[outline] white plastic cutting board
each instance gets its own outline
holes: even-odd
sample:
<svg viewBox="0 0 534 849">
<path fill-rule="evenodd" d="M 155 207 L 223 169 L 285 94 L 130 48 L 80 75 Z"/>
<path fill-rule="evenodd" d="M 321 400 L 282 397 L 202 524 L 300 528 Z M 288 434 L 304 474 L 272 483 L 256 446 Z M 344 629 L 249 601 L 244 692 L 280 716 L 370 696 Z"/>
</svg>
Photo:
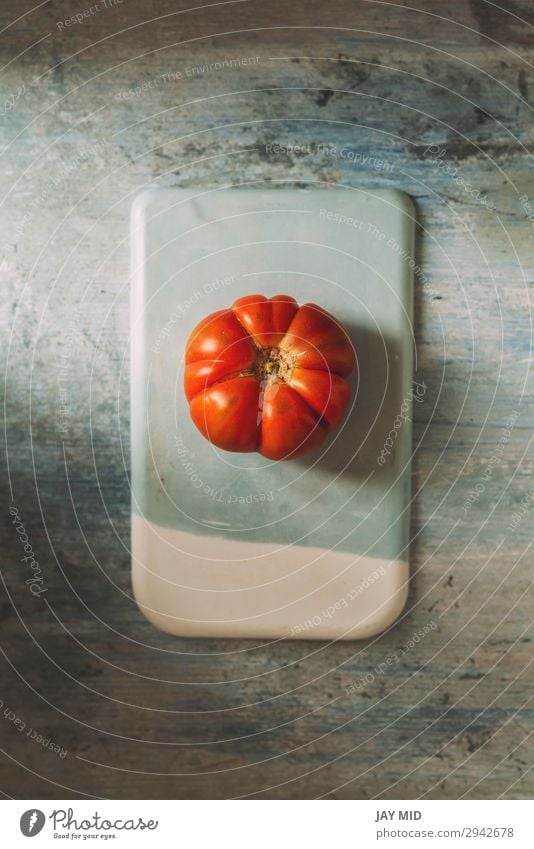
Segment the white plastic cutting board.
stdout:
<svg viewBox="0 0 534 849">
<path fill-rule="evenodd" d="M 398 192 L 347 188 L 273 189 L 154 190 L 141 194 L 132 209 L 131 379 L 132 499 L 132 573 L 135 598 L 144 614 L 159 628 L 177 635 L 261 638 L 348 639 L 372 636 L 392 624 L 403 608 L 407 596 L 410 498 L 412 365 L 413 351 L 411 258 L 413 254 L 414 212 L 409 198 Z M 274 463 L 256 454 L 229 454 L 210 445 L 192 425 L 182 387 L 184 345 L 192 329 L 206 314 L 230 306 L 239 296 L 257 294 L 291 294 L 299 303 L 314 302 L 331 312 L 349 331 L 358 359 L 352 406 L 340 430 L 317 453 L 295 461 Z"/>
</svg>

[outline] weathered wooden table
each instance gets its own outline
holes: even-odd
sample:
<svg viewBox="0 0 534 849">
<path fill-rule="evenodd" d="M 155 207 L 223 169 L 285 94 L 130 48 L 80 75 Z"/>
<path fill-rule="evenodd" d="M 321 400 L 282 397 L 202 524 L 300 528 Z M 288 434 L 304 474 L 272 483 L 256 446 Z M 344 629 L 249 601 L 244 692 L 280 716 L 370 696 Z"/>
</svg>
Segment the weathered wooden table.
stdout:
<svg viewBox="0 0 534 849">
<path fill-rule="evenodd" d="M 0 788 L 9 797 L 268 798 L 454 798 L 531 797 L 534 789 L 532 734 L 532 531 L 534 514 L 532 332 L 534 205 L 532 74 L 534 21 L 528 0 L 432 3 L 415 0 L 409 7 L 380 0 L 290 3 L 237 0 L 193 9 L 167 0 L 64 4 L 6 0 L 1 9 L 2 273 L 8 458 L 2 538 Z M 129 566 L 128 393 L 128 209 L 141 187 L 233 185 L 252 181 L 402 188 L 414 197 L 418 212 L 416 281 L 417 378 L 427 386 L 422 403 L 415 404 L 412 545 L 413 582 L 408 609 L 396 629 L 368 643 L 285 642 L 260 644 L 172 639 L 151 629 L 131 599 Z"/>
</svg>

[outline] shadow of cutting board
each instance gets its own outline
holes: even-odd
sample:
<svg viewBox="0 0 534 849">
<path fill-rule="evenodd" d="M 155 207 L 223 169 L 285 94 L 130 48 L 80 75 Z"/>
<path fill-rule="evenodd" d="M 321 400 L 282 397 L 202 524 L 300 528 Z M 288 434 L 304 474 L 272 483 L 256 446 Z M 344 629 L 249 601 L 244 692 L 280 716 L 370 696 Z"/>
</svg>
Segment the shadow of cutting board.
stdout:
<svg viewBox="0 0 534 849">
<path fill-rule="evenodd" d="M 131 377 L 132 501 L 132 576 L 135 597 L 142 611 L 157 627 L 176 635 L 260 638 L 349 639 L 372 636 L 389 626 L 401 612 L 407 596 L 410 511 L 411 405 L 421 392 L 412 381 L 413 338 L 412 317 L 413 285 L 410 263 L 413 255 L 414 213 L 410 200 L 400 192 L 316 187 L 307 190 L 288 188 L 272 189 L 153 190 L 141 194 L 132 208 Z M 342 426 L 318 452 L 293 462 L 272 462 L 256 454 L 232 454 L 213 447 L 197 431 L 190 420 L 182 386 L 184 346 L 192 329 L 206 314 L 230 306 L 239 296 L 290 294 L 300 303 L 315 302 L 331 312 L 349 331 L 357 356 L 352 406 Z"/>
</svg>

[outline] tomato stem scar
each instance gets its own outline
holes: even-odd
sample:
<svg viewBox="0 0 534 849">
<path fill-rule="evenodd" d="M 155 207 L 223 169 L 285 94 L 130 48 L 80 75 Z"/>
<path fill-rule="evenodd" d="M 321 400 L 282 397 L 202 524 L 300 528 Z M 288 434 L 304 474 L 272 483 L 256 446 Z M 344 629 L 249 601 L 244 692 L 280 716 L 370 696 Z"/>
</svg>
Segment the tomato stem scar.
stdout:
<svg viewBox="0 0 534 849">
<path fill-rule="evenodd" d="M 289 380 L 292 371 L 294 367 L 294 356 L 288 352 L 276 347 L 264 348 L 259 350 L 253 367 L 254 372 L 261 381 L 270 382 L 285 382 Z"/>
</svg>

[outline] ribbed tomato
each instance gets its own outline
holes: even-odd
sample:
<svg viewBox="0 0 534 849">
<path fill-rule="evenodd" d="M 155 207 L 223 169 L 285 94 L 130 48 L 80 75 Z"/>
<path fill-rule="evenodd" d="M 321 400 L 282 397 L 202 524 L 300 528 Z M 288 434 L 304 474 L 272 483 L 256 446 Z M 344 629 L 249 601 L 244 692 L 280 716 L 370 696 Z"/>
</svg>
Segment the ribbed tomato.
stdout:
<svg viewBox="0 0 534 849">
<path fill-rule="evenodd" d="M 217 447 L 234 452 L 258 452 L 274 461 L 299 457 L 315 449 L 342 420 L 350 398 L 350 387 L 345 379 L 354 368 L 355 360 L 353 348 L 346 332 L 336 319 L 320 307 L 313 304 L 298 305 L 292 297 L 280 294 L 269 299 L 261 295 L 252 295 L 238 299 L 231 308 L 213 313 L 200 322 L 191 334 L 186 347 L 184 384 L 193 422 L 202 434 Z"/>
</svg>

